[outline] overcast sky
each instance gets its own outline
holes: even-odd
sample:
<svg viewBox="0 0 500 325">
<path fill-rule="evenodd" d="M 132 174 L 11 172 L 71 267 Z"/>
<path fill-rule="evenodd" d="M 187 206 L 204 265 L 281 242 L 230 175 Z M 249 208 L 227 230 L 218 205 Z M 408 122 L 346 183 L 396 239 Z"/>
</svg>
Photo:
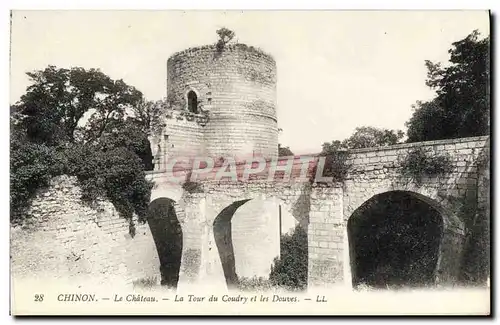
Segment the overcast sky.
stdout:
<svg viewBox="0 0 500 325">
<path fill-rule="evenodd" d="M 447 61 L 450 44 L 465 37 L 476 28 L 485 36 L 489 35 L 489 20 L 487 11 L 309 11 L 305 12 L 295 11 L 216 12 L 212 11 L 185 12 L 179 11 L 14 11 L 12 22 L 11 69 L 11 103 L 16 102 L 29 84 L 25 72 L 44 68 L 49 64 L 63 67 L 80 66 L 86 68 L 99 68 L 113 79 L 121 79 L 142 91 L 147 99 L 156 100 L 166 96 L 166 60 L 173 53 L 188 47 L 213 43 L 217 40 L 216 30 L 223 26 L 234 30 L 239 42 L 259 47 L 275 57 L 278 68 L 278 125 L 284 130 L 280 135 L 280 143 L 291 148 L 296 153 L 309 153 L 319 151 L 323 142 L 347 138 L 357 126 L 373 126 L 405 130 L 404 124 L 412 114 L 411 105 L 417 100 L 429 99 L 434 95 L 425 85 L 426 71 L 423 60 Z"/>
</svg>

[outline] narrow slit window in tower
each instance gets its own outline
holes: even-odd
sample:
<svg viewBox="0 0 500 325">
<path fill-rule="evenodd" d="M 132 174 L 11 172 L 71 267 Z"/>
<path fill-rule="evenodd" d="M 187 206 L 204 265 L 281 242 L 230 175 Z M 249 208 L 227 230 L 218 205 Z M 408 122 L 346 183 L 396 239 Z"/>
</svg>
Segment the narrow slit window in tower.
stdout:
<svg viewBox="0 0 500 325">
<path fill-rule="evenodd" d="M 188 104 L 188 108 L 190 112 L 197 114 L 198 112 L 198 102 L 196 93 L 193 91 L 189 91 L 188 96 L 187 94 Z"/>
</svg>

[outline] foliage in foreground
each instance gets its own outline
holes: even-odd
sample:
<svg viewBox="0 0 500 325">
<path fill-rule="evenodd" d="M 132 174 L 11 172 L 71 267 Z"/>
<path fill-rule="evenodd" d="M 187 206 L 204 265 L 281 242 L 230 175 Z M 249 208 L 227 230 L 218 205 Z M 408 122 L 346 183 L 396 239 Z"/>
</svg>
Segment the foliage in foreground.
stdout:
<svg viewBox="0 0 500 325">
<path fill-rule="evenodd" d="M 415 112 L 406 124 L 408 128 L 408 142 L 426 141 L 485 135 L 489 134 L 490 124 L 490 45 L 489 38 L 480 39 L 479 31 L 474 31 L 466 37 L 452 44 L 452 48 L 448 51 L 450 56 L 446 66 L 429 61 L 425 62 L 428 71 L 426 85 L 436 91 L 436 97 L 429 101 L 418 101 L 413 107 Z"/>
<path fill-rule="evenodd" d="M 308 247 L 307 232 L 299 225 L 298 225 L 292 235 L 286 234 L 281 237 L 281 255 L 279 259 L 275 259 L 274 265 L 272 266 L 270 274 L 270 281 L 276 286 L 299 289 L 305 289 L 307 285 L 308 261 Z"/>
<path fill-rule="evenodd" d="M 286 234 L 281 236 L 281 254 L 280 258 L 275 258 L 274 263 L 271 268 L 269 278 L 259 277 L 248 278 L 242 277 L 238 278 L 238 288 L 243 291 L 266 291 L 276 289 L 283 289 L 289 291 L 296 291 L 305 290 L 307 286 L 308 260 L 308 252 L 307 233 L 299 224 L 292 234 Z"/>
<path fill-rule="evenodd" d="M 98 70 L 81 68 L 59 69 L 50 65 L 44 70 L 27 73 L 33 83 L 19 101 L 11 107 L 11 143 L 10 176 L 11 222 L 22 222 L 27 216 L 26 209 L 37 190 L 46 186 L 53 177 L 64 174 L 77 177 L 83 190 L 83 199 L 93 202 L 98 198 L 109 199 L 123 217 L 127 218 L 131 222 L 133 214 L 144 220 L 152 186 L 146 179 L 144 170 L 151 169 L 151 152 L 148 137 L 162 127 L 159 123 L 161 105 L 145 102 L 141 92 L 119 80 L 113 80 Z"/>
</svg>

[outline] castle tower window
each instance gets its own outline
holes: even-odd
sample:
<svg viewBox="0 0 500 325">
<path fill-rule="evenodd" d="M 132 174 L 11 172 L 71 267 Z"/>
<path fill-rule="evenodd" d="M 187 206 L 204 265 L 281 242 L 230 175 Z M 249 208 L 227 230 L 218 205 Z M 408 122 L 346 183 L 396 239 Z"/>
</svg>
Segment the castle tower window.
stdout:
<svg viewBox="0 0 500 325">
<path fill-rule="evenodd" d="M 198 101 L 196 93 L 193 91 L 189 91 L 187 95 L 188 105 L 188 110 L 193 113 L 197 114 L 198 112 Z"/>
</svg>

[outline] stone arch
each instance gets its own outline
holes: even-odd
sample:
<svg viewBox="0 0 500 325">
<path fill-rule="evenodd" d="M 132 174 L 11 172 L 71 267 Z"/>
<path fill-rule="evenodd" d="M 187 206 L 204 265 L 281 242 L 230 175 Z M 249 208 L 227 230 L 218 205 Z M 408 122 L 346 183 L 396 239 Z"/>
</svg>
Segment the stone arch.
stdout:
<svg viewBox="0 0 500 325">
<path fill-rule="evenodd" d="M 284 201 L 275 197 L 253 197 L 233 202 L 225 207 L 216 217 L 213 224 L 213 232 L 221 263 L 228 287 L 234 286 L 239 278 L 264 277 L 268 277 L 275 258 L 280 257 L 280 237 L 282 232 L 288 232 L 287 228 L 281 229 L 284 223 L 291 229 L 290 222 L 280 222 L 280 212 L 287 210 Z M 294 218 L 290 214 L 289 218 Z"/>
<path fill-rule="evenodd" d="M 404 285 L 415 285 L 409 281 L 412 275 L 415 279 L 415 269 L 421 268 L 420 272 L 427 273 L 418 275 L 423 282 L 418 285 L 455 282 L 458 278 L 463 238 L 463 226 L 451 212 L 435 199 L 412 191 L 391 190 L 375 194 L 357 206 L 348 217 L 347 226 L 350 266 L 353 284 L 356 285 L 366 280 L 361 273 L 370 274 L 366 270 L 366 265 L 370 263 L 361 259 L 369 259 L 371 254 L 373 269 L 371 275 L 379 275 L 385 279 L 369 280 L 376 282 L 380 280 L 385 285 L 399 281 Z M 381 225 L 392 227 L 386 234 L 384 239 L 372 239 L 373 234 L 377 234 Z M 399 209 L 398 204 L 403 206 L 404 216 L 400 219 L 390 219 L 392 208 Z M 397 244 L 395 238 L 400 238 L 401 242 L 413 242 L 417 245 L 398 255 L 404 244 Z M 377 206 L 379 199 L 394 203 Z M 362 240 L 371 241 L 371 247 L 363 247 Z M 404 280 L 403 271 L 405 267 L 411 269 Z M 391 268 L 400 272 L 397 277 L 392 273 Z M 416 215 L 414 211 L 423 211 L 424 215 Z M 400 230 L 405 236 L 397 235 Z M 408 265 L 403 265 L 403 259 Z M 368 232 L 368 227 L 372 227 Z M 406 233 L 400 229 L 405 229 Z"/>
<path fill-rule="evenodd" d="M 236 269 L 234 251 L 232 236 L 231 219 L 238 208 L 250 200 L 251 199 L 247 199 L 234 202 L 222 210 L 216 217 L 213 224 L 213 228 L 215 241 L 219 254 L 227 286 L 229 287 L 233 287 L 237 284 L 238 278 L 236 273 Z"/>
<path fill-rule="evenodd" d="M 168 198 L 174 201 L 175 202 L 179 202 L 181 199 L 183 192 L 183 190 L 181 186 L 172 186 L 164 187 L 166 186 L 157 185 L 151 192 L 151 196 L 150 201 L 151 203 L 157 199 L 162 198 Z"/>
<path fill-rule="evenodd" d="M 167 197 L 161 197 L 153 200 L 148 209 L 147 221 L 151 230 L 158 254 L 160 265 L 161 285 L 174 288 L 178 286 L 182 254 L 183 244 L 183 237 L 182 228 L 177 216 L 175 208 L 175 201 Z"/>
<path fill-rule="evenodd" d="M 345 221 L 363 204 L 375 196 L 390 192 L 407 192 L 428 204 L 438 211 L 443 216 L 443 220 L 446 230 L 464 234 L 464 224 L 456 214 L 451 212 L 452 211 L 451 207 L 452 205 L 446 198 L 440 197 L 438 189 L 424 186 L 418 186 L 412 183 L 408 184 L 395 184 L 392 182 L 385 184 L 381 184 L 375 187 L 361 190 L 357 188 L 350 188 L 345 191 L 344 196 L 344 210 L 343 212 Z"/>
</svg>

